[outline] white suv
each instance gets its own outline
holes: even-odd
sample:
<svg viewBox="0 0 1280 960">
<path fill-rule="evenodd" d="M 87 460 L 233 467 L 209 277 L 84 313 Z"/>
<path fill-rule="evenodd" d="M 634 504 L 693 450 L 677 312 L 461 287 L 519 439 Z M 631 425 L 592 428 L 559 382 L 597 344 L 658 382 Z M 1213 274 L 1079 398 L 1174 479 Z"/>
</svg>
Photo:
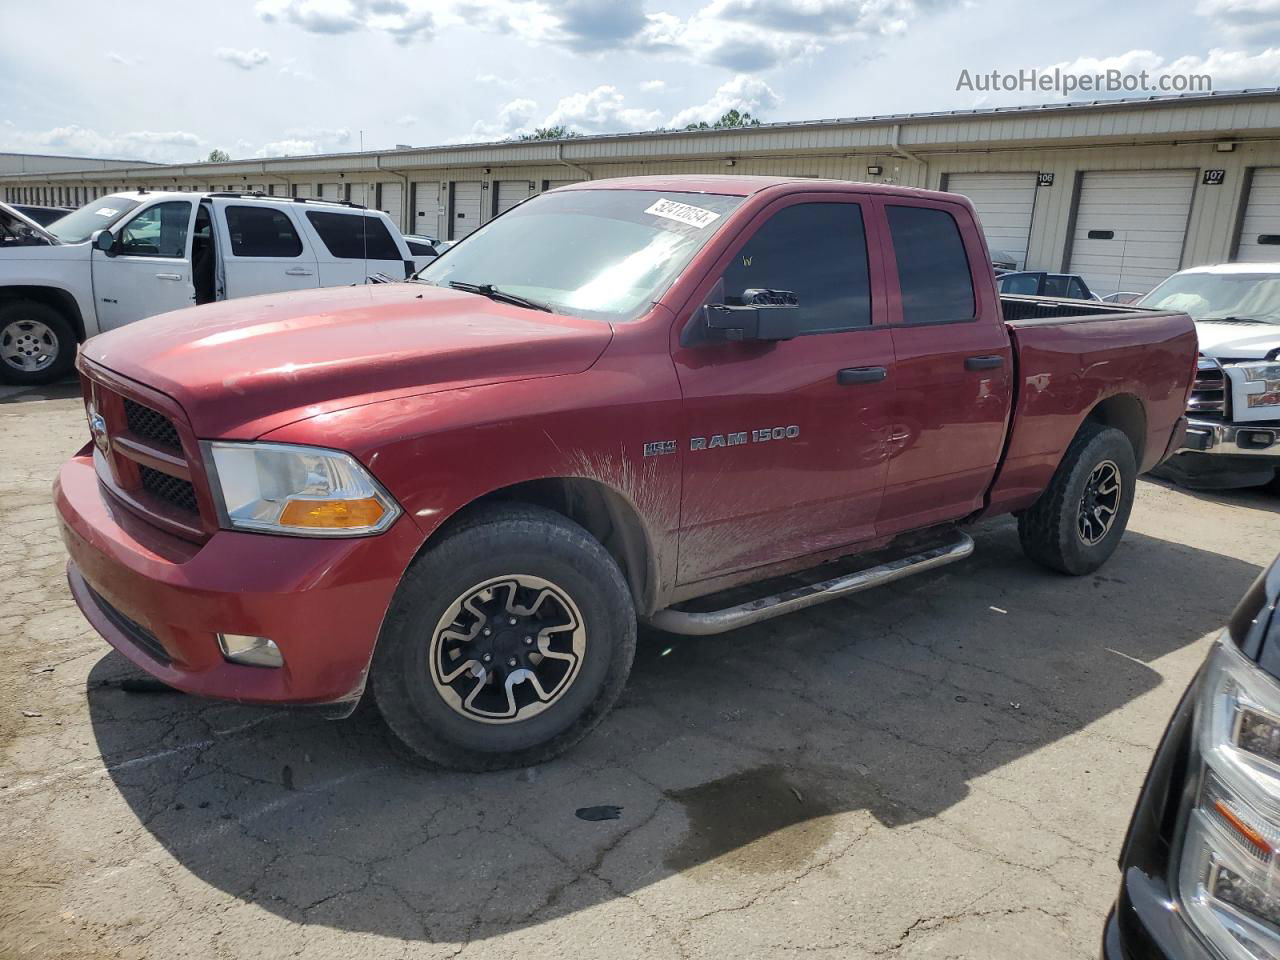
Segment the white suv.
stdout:
<svg viewBox="0 0 1280 960">
<path fill-rule="evenodd" d="M 137 191 L 100 197 L 44 228 L 0 203 L 0 379 L 22 384 L 50 383 L 72 367 L 77 343 L 101 331 L 183 307 L 258 294 L 365 282 L 373 274 L 401 280 L 433 259 L 413 256 L 395 224 L 383 213 L 349 204 L 250 194 Z"/>
</svg>

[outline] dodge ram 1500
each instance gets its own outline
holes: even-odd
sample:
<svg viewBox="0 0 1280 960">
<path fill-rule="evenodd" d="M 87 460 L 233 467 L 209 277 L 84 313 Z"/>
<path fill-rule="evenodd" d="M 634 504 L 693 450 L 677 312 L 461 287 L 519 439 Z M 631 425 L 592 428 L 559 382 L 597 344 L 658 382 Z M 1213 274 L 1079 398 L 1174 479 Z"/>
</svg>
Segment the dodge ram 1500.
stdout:
<svg viewBox="0 0 1280 960">
<path fill-rule="evenodd" d="M 79 362 L 91 439 L 61 470 L 55 486 L 72 592 L 90 623 L 128 659 L 176 689 L 239 701 L 320 705 L 341 716 L 368 691 L 393 732 L 429 762 L 473 771 L 541 762 L 583 738 L 615 702 L 631 668 L 639 620 L 686 635 L 724 631 L 961 559 L 974 549 L 964 524 L 1013 511 L 1027 555 L 1058 572 L 1093 572 L 1117 548 L 1140 475 L 1180 447 L 1196 357 L 1196 331 L 1185 313 L 998 295 L 984 238 L 967 199 L 900 187 L 797 179 L 683 176 L 590 181 L 540 195 L 496 218 L 408 282 L 263 296 L 187 309 L 107 333 L 84 344 Z"/>
</svg>

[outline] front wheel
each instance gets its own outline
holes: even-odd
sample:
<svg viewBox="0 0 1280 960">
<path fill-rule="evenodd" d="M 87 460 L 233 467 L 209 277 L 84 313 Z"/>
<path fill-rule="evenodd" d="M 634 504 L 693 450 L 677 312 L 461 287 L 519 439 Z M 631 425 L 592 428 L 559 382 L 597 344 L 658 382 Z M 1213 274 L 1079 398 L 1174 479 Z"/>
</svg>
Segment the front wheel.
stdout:
<svg viewBox="0 0 1280 960">
<path fill-rule="evenodd" d="M 1032 559 L 1052 569 L 1072 575 L 1085 575 L 1098 569 L 1115 551 L 1127 525 L 1135 492 L 1137 470 L 1134 450 L 1124 432 L 1096 423 L 1086 423 L 1072 441 L 1050 483 L 1038 500 L 1018 517 L 1018 530 L 1024 552 Z"/>
<path fill-rule="evenodd" d="M 68 374 L 74 362 L 77 340 L 72 326 L 60 312 L 47 304 L 32 300 L 18 299 L 0 303 L 0 380 L 19 385 L 40 385 L 53 382 Z"/>
<path fill-rule="evenodd" d="M 568 749 L 597 725 L 619 696 L 630 670 L 636 644 L 636 620 L 631 596 L 616 562 L 586 530 L 559 514 L 536 507 L 516 505 L 484 509 L 422 554 L 409 569 L 397 593 L 374 656 L 371 678 L 374 700 L 392 732 L 417 756 L 437 765 L 457 770 L 484 771 L 541 763 Z"/>
</svg>

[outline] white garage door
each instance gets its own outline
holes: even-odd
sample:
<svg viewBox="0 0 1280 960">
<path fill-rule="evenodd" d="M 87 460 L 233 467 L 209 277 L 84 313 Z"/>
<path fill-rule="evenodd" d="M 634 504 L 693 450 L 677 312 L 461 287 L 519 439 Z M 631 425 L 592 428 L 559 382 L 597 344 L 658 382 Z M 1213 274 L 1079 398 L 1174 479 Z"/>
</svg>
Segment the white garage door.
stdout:
<svg viewBox="0 0 1280 960">
<path fill-rule="evenodd" d="M 1093 291 L 1102 297 L 1120 291 L 1146 292 L 1179 269 L 1196 176 L 1195 171 L 1128 171 L 1124 172 L 1092 172 L 1083 174 L 1072 241 L 1069 272 L 1081 274 Z"/>
<path fill-rule="evenodd" d="M 1235 259 L 1244 262 L 1280 262 L 1280 168 L 1257 169 L 1253 173 L 1248 200 L 1243 220 Z"/>
<path fill-rule="evenodd" d="M 292 185 L 293 196 L 301 198 L 311 198 L 314 192 L 313 185 L 309 183 L 300 183 Z"/>
<path fill-rule="evenodd" d="M 483 204 L 483 186 L 481 181 L 466 181 L 452 183 L 453 193 L 451 235 L 448 239 L 462 239 L 481 226 Z"/>
<path fill-rule="evenodd" d="M 1037 173 L 993 173 L 951 174 L 947 176 L 946 189 L 965 196 L 973 203 L 993 258 L 1000 259 L 1007 256 L 1015 260 L 1019 270 L 1025 268 L 1037 187 Z"/>
<path fill-rule="evenodd" d="M 528 197 L 531 191 L 530 181 L 525 180 L 516 181 L 498 181 L 497 186 L 497 205 L 495 213 L 500 214 L 511 208 Z"/>
<path fill-rule="evenodd" d="M 350 191 L 349 196 L 345 198 L 351 202 L 366 207 L 373 207 L 375 198 L 374 195 L 374 184 L 354 183 L 349 183 Z"/>
<path fill-rule="evenodd" d="M 339 200 L 344 199 L 343 188 L 343 184 L 339 183 L 321 183 L 319 186 L 319 192 L 318 196 L 323 199 L 334 200 Z"/>
<path fill-rule="evenodd" d="M 402 201 L 403 191 L 402 184 L 398 182 L 385 182 L 379 185 L 379 194 L 378 208 L 389 216 L 399 230 L 403 231 L 402 214 Z"/>
<path fill-rule="evenodd" d="M 440 238 L 442 233 L 440 222 L 440 186 L 438 181 L 416 181 L 411 184 L 413 209 L 411 217 L 412 233 Z"/>
<path fill-rule="evenodd" d="M 549 190 L 575 183 L 582 182 L 581 180 L 569 179 L 571 180 L 553 180 L 543 181 L 546 185 L 544 189 Z"/>
</svg>

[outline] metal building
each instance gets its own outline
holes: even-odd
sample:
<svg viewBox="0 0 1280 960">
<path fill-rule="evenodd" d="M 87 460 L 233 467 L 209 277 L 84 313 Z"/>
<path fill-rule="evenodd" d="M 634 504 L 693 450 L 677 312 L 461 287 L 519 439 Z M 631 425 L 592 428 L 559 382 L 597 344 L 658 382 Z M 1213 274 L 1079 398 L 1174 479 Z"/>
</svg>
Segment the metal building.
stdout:
<svg viewBox="0 0 1280 960">
<path fill-rule="evenodd" d="M 262 160 L 30 173 L 0 172 L 0 196 L 9 201 L 80 203 L 122 189 L 258 190 L 268 194 L 353 200 L 388 212 L 403 230 L 457 240 L 532 194 L 577 180 L 659 173 L 752 173 L 889 182 L 962 192 L 973 199 L 992 248 L 1028 268 L 1081 272 L 1095 292 L 1144 291 L 1178 268 L 1233 259 L 1280 261 L 1280 88 L 1217 93 L 770 124 L 751 128 L 594 136 L 555 141 L 487 143 Z"/>
</svg>

